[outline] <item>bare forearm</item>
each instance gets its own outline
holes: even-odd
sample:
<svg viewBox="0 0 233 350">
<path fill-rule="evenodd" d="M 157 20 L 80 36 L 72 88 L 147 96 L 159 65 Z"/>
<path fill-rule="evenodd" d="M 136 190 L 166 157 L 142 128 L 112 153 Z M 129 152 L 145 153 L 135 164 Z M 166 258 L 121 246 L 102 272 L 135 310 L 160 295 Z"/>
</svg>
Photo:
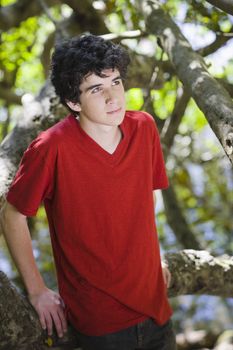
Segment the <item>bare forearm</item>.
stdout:
<svg viewBox="0 0 233 350">
<path fill-rule="evenodd" d="M 28 227 L 26 217 L 16 211 L 13 207 L 8 204 L 6 204 L 2 211 L 1 216 L 1 222 L 4 236 L 13 259 L 15 262 L 17 268 L 21 275 L 24 282 L 26 288 L 29 294 L 36 294 L 40 292 L 45 286 L 41 276 L 36 265 L 34 257 L 32 248 L 31 239 Z"/>
<path fill-rule="evenodd" d="M 166 263 L 163 261 L 161 261 L 163 275 L 164 281 L 168 289 L 170 287 L 171 279 L 171 274 Z M 156 193 L 157 192 L 153 191 L 154 209 L 156 206 Z"/>
<path fill-rule="evenodd" d="M 0 219 L 1 217 L 1 224 L 4 236 L 12 256 L 21 275 L 28 293 L 29 299 L 31 303 L 37 312 L 40 319 L 41 324 L 43 328 L 48 330 L 48 334 L 51 336 L 54 322 L 59 337 L 63 335 L 67 328 L 67 325 L 63 308 L 63 301 L 59 295 L 46 287 L 37 267 L 33 254 L 31 239 L 26 217 L 17 211 L 17 209 L 12 206 L 7 202 L 1 211 Z"/>
<path fill-rule="evenodd" d="M 153 194 L 154 208 L 156 208 L 156 192 L 154 189 Z"/>
</svg>

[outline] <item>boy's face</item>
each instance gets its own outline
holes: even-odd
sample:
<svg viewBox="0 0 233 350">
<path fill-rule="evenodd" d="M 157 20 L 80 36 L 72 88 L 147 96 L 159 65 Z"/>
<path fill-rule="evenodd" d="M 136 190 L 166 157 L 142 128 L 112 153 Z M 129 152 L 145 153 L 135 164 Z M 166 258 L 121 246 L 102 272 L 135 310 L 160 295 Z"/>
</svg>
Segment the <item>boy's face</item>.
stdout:
<svg viewBox="0 0 233 350">
<path fill-rule="evenodd" d="M 84 125 L 87 124 L 92 127 L 99 126 L 116 126 L 120 125 L 124 118 L 125 112 L 125 98 L 124 89 L 119 71 L 116 69 L 107 69 L 102 71 L 103 77 L 98 76 L 93 73 L 86 76 L 80 85 L 80 103 L 75 103 L 69 102 L 67 103 L 71 108 L 79 113 L 80 122 Z"/>
</svg>

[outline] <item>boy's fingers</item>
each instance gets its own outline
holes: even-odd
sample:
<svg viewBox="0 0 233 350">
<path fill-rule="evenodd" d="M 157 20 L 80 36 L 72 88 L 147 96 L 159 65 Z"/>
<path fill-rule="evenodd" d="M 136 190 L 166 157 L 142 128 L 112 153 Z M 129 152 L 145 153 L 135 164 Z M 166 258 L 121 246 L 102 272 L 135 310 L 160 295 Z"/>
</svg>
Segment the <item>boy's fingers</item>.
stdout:
<svg viewBox="0 0 233 350">
<path fill-rule="evenodd" d="M 61 337 L 63 336 L 63 329 L 61 320 L 59 315 L 57 311 L 56 313 L 53 314 L 52 317 L 55 328 L 58 336 Z"/>
<path fill-rule="evenodd" d="M 53 323 L 52 318 L 50 314 L 51 313 L 46 313 L 45 316 L 46 326 L 48 334 L 48 335 L 52 335 L 53 331 Z"/>
<path fill-rule="evenodd" d="M 39 318 L 41 325 L 41 326 L 44 331 L 46 328 L 46 322 L 43 314 L 42 313 L 39 317 Z"/>
<path fill-rule="evenodd" d="M 61 325 L 63 332 L 67 332 L 67 323 L 63 309 L 60 308 L 58 312 L 58 315 L 60 319 Z"/>
</svg>

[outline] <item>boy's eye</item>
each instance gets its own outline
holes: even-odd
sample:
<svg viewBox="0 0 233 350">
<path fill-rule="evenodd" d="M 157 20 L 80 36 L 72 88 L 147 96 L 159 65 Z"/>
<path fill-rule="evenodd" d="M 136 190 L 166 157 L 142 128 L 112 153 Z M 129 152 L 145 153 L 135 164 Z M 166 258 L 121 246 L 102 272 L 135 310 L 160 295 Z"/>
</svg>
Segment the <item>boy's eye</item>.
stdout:
<svg viewBox="0 0 233 350">
<path fill-rule="evenodd" d="M 92 94 L 99 92 L 101 89 L 101 87 L 95 87 L 92 91 L 91 89 L 91 93 L 94 93 Z"/>
<path fill-rule="evenodd" d="M 115 80 L 113 83 L 113 85 L 119 85 L 121 82 L 120 78 L 119 80 Z"/>
</svg>

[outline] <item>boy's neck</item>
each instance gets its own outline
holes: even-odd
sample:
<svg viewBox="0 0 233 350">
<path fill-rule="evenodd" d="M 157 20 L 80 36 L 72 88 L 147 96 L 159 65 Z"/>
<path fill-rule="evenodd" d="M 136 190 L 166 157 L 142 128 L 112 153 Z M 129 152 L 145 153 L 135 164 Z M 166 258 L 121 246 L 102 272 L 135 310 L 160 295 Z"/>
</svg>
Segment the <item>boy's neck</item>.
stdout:
<svg viewBox="0 0 233 350">
<path fill-rule="evenodd" d="M 79 122 L 82 129 L 98 144 L 105 150 L 109 153 L 112 154 L 116 149 L 122 138 L 122 134 L 121 130 L 119 126 L 97 125 L 98 124 L 93 125 L 91 124 L 83 123 L 82 119 L 79 119 Z"/>
</svg>

